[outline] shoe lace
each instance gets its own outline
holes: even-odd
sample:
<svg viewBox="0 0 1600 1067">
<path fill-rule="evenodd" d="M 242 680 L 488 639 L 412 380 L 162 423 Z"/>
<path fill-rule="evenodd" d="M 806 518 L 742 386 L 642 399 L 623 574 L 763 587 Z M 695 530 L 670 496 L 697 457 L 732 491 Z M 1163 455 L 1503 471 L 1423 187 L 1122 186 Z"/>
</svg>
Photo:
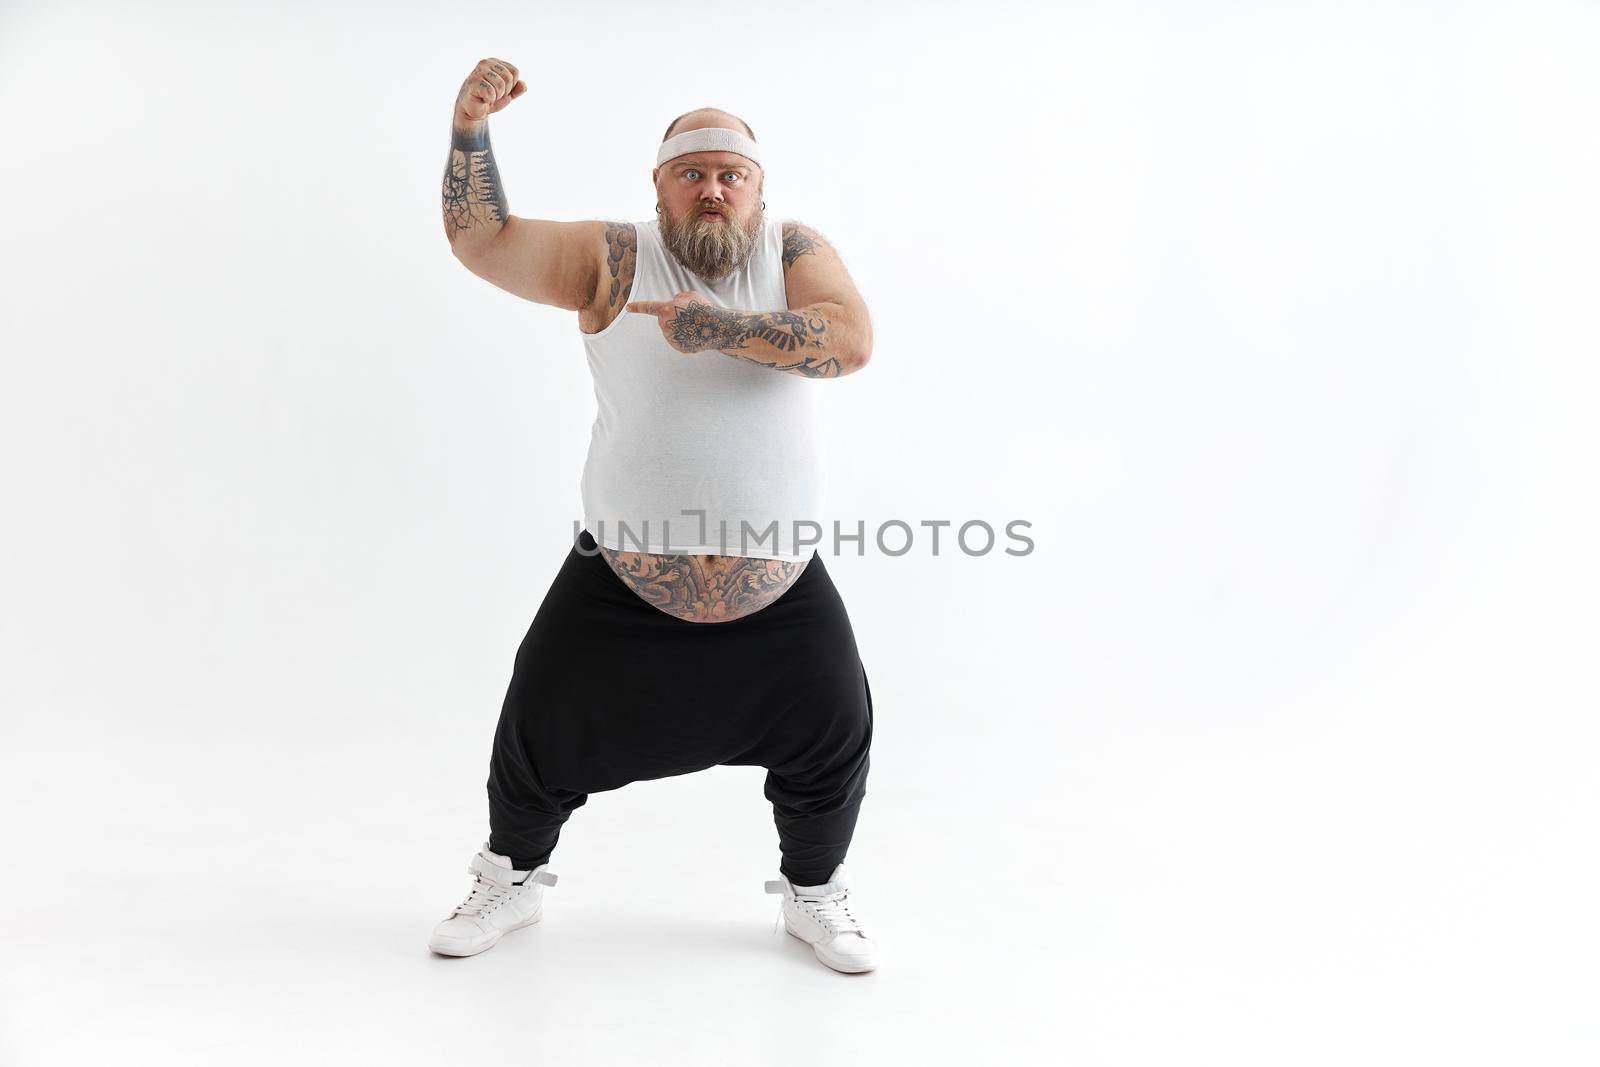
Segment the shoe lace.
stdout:
<svg viewBox="0 0 1600 1067">
<path fill-rule="evenodd" d="M 469 870 L 474 876 L 473 888 L 466 899 L 453 910 L 453 915 L 476 916 L 487 915 L 514 895 L 514 889 L 488 881 L 479 874 Z"/>
<path fill-rule="evenodd" d="M 809 910 L 826 928 L 835 933 L 855 932 L 864 933 L 862 924 L 850 911 L 849 896 L 850 890 L 846 888 L 835 893 L 826 895 L 795 894 L 796 904 Z M 780 902 L 779 919 L 782 915 L 782 902 Z M 778 927 L 775 919 L 774 932 Z"/>
</svg>

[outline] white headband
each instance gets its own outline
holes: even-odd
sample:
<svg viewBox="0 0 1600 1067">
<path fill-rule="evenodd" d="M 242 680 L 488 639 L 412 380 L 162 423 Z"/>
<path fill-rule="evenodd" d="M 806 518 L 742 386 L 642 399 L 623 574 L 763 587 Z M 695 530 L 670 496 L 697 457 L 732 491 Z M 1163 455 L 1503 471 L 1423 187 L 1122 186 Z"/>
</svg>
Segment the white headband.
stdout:
<svg viewBox="0 0 1600 1067">
<path fill-rule="evenodd" d="M 658 166 L 675 157 L 699 151 L 725 151 L 743 155 L 760 167 L 759 150 L 755 141 L 734 130 L 717 127 L 710 127 L 692 130 L 675 136 L 662 143 L 658 152 L 657 162 Z"/>
</svg>

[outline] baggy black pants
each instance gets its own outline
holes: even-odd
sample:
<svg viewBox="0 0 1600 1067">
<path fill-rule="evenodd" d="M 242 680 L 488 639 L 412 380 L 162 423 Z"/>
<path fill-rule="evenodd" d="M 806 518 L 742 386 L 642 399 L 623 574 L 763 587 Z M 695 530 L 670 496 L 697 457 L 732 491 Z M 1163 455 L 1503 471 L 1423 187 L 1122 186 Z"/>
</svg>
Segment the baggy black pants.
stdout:
<svg viewBox="0 0 1600 1067">
<path fill-rule="evenodd" d="M 767 767 L 764 794 L 772 805 L 781 855 L 780 872 L 797 885 L 824 884 L 847 853 L 865 792 L 872 728 L 872 697 L 844 605 L 818 554 L 777 602 L 730 623 L 696 623 L 676 618 L 645 602 L 613 572 L 586 530 L 566 558 L 520 646 L 494 738 L 488 783 L 491 851 L 509 856 L 518 870 L 548 862 L 564 822 L 593 793 L 724 764 Z"/>
</svg>

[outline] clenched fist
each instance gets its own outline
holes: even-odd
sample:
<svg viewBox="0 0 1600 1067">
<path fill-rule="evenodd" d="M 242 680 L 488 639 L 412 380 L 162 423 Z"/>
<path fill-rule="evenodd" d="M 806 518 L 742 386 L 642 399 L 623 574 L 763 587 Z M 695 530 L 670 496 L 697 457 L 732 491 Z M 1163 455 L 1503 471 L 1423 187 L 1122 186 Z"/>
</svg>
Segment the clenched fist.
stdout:
<svg viewBox="0 0 1600 1067">
<path fill-rule="evenodd" d="M 489 115 L 499 111 L 527 90 L 526 84 L 520 80 L 517 68 L 508 62 L 492 57 L 481 60 L 463 83 L 456 101 L 453 122 L 456 127 L 464 129 L 474 128 L 484 123 Z"/>
</svg>

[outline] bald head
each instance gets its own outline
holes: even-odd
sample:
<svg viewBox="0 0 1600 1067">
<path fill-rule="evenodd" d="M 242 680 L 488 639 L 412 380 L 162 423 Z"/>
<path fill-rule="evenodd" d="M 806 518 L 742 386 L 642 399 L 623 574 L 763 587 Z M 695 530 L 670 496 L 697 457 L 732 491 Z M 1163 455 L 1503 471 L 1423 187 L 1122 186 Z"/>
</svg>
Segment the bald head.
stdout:
<svg viewBox="0 0 1600 1067">
<path fill-rule="evenodd" d="M 748 124 L 736 116 L 716 108 L 699 108 L 679 116 L 670 124 L 662 139 L 663 143 L 676 134 L 690 130 L 711 127 L 727 128 L 740 131 L 752 140 L 757 140 Z"/>
</svg>

